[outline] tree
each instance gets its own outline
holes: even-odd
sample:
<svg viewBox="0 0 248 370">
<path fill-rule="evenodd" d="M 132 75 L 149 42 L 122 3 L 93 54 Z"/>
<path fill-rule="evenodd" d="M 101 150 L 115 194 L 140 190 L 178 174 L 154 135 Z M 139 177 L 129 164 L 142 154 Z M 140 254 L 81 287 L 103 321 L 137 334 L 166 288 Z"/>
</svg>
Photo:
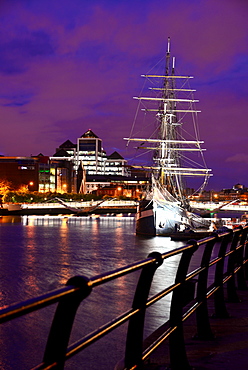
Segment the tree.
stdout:
<svg viewBox="0 0 248 370">
<path fill-rule="evenodd" d="M 0 193 L 1 195 L 5 195 L 11 188 L 11 183 L 7 180 L 3 179 L 1 180 L 0 178 Z"/>
</svg>

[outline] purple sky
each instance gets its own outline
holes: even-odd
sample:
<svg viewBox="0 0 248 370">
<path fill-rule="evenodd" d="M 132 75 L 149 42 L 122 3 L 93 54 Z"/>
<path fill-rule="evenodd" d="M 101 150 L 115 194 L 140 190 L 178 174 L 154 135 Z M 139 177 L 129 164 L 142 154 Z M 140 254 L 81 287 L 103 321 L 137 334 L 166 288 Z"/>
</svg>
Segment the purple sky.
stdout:
<svg viewBox="0 0 248 370">
<path fill-rule="evenodd" d="M 144 82 L 140 76 L 146 73 L 166 53 L 167 37 L 171 36 L 171 49 L 181 73 L 194 76 L 193 86 L 198 90 L 195 97 L 201 101 L 197 106 L 202 112 L 199 117 L 200 133 L 207 149 L 206 160 L 214 175 L 207 188 L 218 190 L 231 187 L 238 182 L 248 186 L 248 100 L 248 5 L 247 0 L 125 0 L 7 0 L 0 2 L 1 29 L 0 34 L 0 114 L 1 120 L 0 153 L 9 156 L 24 156 L 35 155 L 41 152 L 45 155 L 53 155 L 56 147 L 69 138 L 73 143 L 90 127 L 103 141 L 103 145 L 108 155 L 116 150 L 126 158 L 130 155 L 125 147 L 126 143 L 123 138 L 129 135 L 138 103 L 131 98 L 139 93 Z"/>
</svg>

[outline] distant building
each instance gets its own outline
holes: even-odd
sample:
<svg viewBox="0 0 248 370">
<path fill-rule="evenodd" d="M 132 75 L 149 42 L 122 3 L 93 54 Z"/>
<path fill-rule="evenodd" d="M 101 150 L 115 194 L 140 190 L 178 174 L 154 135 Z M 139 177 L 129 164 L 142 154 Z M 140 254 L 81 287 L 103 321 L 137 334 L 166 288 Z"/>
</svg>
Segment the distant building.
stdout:
<svg viewBox="0 0 248 370">
<path fill-rule="evenodd" d="M 245 188 L 244 185 L 237 183 L 239 184 L 235 184 L 233 187 L 233 190 L 238 190 L 239 191 L 244 189 Z"/>
<path fill-rule="evenodd" d="M 212 190 L 204 191 L 200 194 L 196 194 L 192 195 L 192 199 L 203 202 L 230 202 L 228 201 L 235 202 L 243 202 L 247 203 L 248 201 L 248 188 L 243 185 L 239 184 L 235 184 L 232 188 L 228 188 L 217 191 Z"/>
<path fill-rule="evenodd" d="M 81 165 L 85 170 L 87 174 L 91 175 L 96 174 L 103 175 L 105 172 L 105 168 L 107 157 L 105 152 L 102 146 L 102 140 L 98 136 L 94 134 L 92 130 L 87 130 L 81 137 L 77 139 L 77 151 L 76 156 L 78 167 L 81 163 Z"/>
<path fill-rule="evenodd" d="M 61 160 L 51 159 L 47 156 L 44 156 L 41 154 L 38 155 L 39 161 L 39 192 L 55 192 L 66 193 L 75 192 L 74 180 L 75 174 L 74 176 L 73 163 L 62 159 Z"/>
<path fill-rule="evenodd" d="M 137 197 L 139 193 L 149 182 L 145 172 L 133 168 L 127 165 L 127 161 L 116 151 L 108 156 L 102 146 L 102 141 L 92 130 L 88 130 L 78 139 L 76 145 L 68 140 L 59 146 L 53 156 L 45 156 L 41 153 L 36 156 L 28 157 L 0 157 L 0 180 L 6 180 L 10 182 L 13 189 L 17 190 L 23 187 L 28 190 L 32 191 L 47 192 L 72 193 L 93 193 L 99 195 L 103 195 Z"/>
<path fill-rule="evenodd" d="M 50 160 L 48 156 L 44 156 L 40 153 L 39 155 L 30 157 L 10 157 L 0 156 L 0 181 L 8 181 L 12 190 L 24 190 L 44 192 L 71 192 L 73 187 L 73 178 L 72 180 L 73 167 L 71 163 L 67 161 L 62 161 Z"/>
<path fill-rule="evenodd" d="M 113 175 L 126 176 L 130 175 L 130 171 L 128 171 L 127 162 L 119 153 L 115 151 L 109 156 L 107 156 L 104 173 L 107 175 Z"/>
<path fill-rule="evenodd" d="M 102 146 L 102 141 L 93 131 L 89 129 L 79 138 L 77 140 L 77 144 L 74 144 L 69 140 L 60 145 L 55 154 L 50 159 L 64 160 L 71 161 L 74 166 L 74 170 L 77 171 L 80 167 L 84 169 L 87 175 L 119 175 L 126 176 L 127 174 L 126 170 L 127 162 L 120 154 L 116 152 L 116 151 L 109 156 L 107 156 L 105 151 Z"/>
<path fill-rule="evenodd" d="M 117 186 L 118 182 L 128 181 L 128 177 L 130 184 L 133 180 L 131 177 L 131 167 L 127 165 L 127 162 L 118 152 L 114 151 L 111 155 L 107 156 L 102 144 L 102 140 L 89 128 L 81 137 L 77 139 L 77 144 L 73 144 L 70 140 L 66 141 L 57 148 L 56 152 L 50 159 L 51 162 L 57 161 L 70 162 L 73 168 L 72 181 L 72 192 L 89 193 L 97 192 L 99 194 L 107 191 L 107 187 Z M 141 177 L 145 177 L 144 172 L 142 172 Z M 133 192 L 130 190 L 130 196 L 133 196 Z M 135 184 L 139 181 L 135 180 Z M 104 192 L 102 188 L 106 188 Z M 146 183 L 148 180 L 146 177 Z"/>
<path fill-rule="evenodd" d="M 90 193 L 103 196 L 103 195 L 107 195 L 116 197 L 121 196 L 139 198 L 141 192 L 147 187 L 149 183 L 149 179 L 144 175 L 139 177 L 135 176 L 135 177 L 130 176 L 112 175 L 86 175 L 84 193 Z"/>
<path fill-rule="evenodd" d="M 39 166 L 38 162 L 39 162 L 38 158 L 30 157 L 10 157 L 0 156 L 0 181 L 8 181 L 13 189 L 17 190 L 22 187 L 28 190 L 34 191 L 38 191 L 39 183 Z"/>
</svg>

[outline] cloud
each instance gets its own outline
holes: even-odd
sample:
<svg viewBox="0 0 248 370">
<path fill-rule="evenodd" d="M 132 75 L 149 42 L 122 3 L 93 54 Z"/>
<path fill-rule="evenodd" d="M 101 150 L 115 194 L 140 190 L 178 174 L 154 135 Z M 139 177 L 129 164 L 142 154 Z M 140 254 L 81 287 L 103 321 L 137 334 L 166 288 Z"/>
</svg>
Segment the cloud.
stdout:
<svg viewBox="0 0 248 370">
<path fill-rule="evenodd" d="M 43 58 L 53 55 L 55 50 L 55 46 L 50 37 L 48 33 L 42 30 L 37 31 L 33 32 L 28 32 L 28 30 L 24 30 L 21 34 L 7 41 L 2 37 L 0 41 L 0 73 L 9 74 L 16 74 L 21 73 L 27 70 L 27 67 L 34 58 Z"/>
<path fill-rule="evenodd" d="M 241 163 L 248 164 L 248 154 L 240 153 L 238 153 L 232 156 L 227 158 L 226 161 L 227 162 Z"/>
<path fill-rule="evenodd" d="M 207 165 L 214 170 L 216 182 L 226 182 L 226 175 L 234 178 L 238 170 L 230 171 L 228 167 L 232 166 L 238 168 L 247 163 L 245 154 L 247 131 L 247 64 L 247 0 L 178 0 L 176 8 L 173 0 L 118 0 L 92 0 L 88 2 L 80 0 L 62 0 L 58 2 L 51 0 L 14 0 L 0 2 L 0 19 L 1 23 L 0 38 L 0 107 L 1 127 L 0 148 L 7 155 L 24 155 L 41 151 L 45 154 L 52 154 L 55 148 L 68 138 L 73 142 L 90 127 L 102 139 L 104 147 L 109 153 L 114 148 L 124 148 L 126 143 L 121 139 L 129 135 L 137 106 L 131 97 L 140 93 L 144 80 L 139 76 L 149 71 L 166 53 L 167 37 L 171 36 L 171 53 L 176 56 L 176 72 L 194 75 L 192 87 L 198 89 L 195 98 L 200 100 L 198 107 L 202 112 L 199 118 L 201 138 L 205 141 Z"/>
</svg>

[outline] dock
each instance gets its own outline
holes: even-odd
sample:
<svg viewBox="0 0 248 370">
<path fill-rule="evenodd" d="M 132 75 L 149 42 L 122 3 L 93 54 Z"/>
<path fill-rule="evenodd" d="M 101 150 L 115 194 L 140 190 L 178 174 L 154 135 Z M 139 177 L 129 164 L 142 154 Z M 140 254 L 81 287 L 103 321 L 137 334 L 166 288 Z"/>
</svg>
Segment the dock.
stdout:
<svg viewBox="0 0 248 370">
<path fill-rule="evenodd" d="M 137 202 L 129 200 L 122 201 L 122 200 L 91 201 L 79 202 L 57 200 L 53 202 L 34 203 L 16 204 L 4 204 L 2 208 L 0 208 L 0 215 L 58 215 L 70 215 L 87 216 L 91 214 L 103 214 L 136 213 L 137 207 Z"/>
</svg>

